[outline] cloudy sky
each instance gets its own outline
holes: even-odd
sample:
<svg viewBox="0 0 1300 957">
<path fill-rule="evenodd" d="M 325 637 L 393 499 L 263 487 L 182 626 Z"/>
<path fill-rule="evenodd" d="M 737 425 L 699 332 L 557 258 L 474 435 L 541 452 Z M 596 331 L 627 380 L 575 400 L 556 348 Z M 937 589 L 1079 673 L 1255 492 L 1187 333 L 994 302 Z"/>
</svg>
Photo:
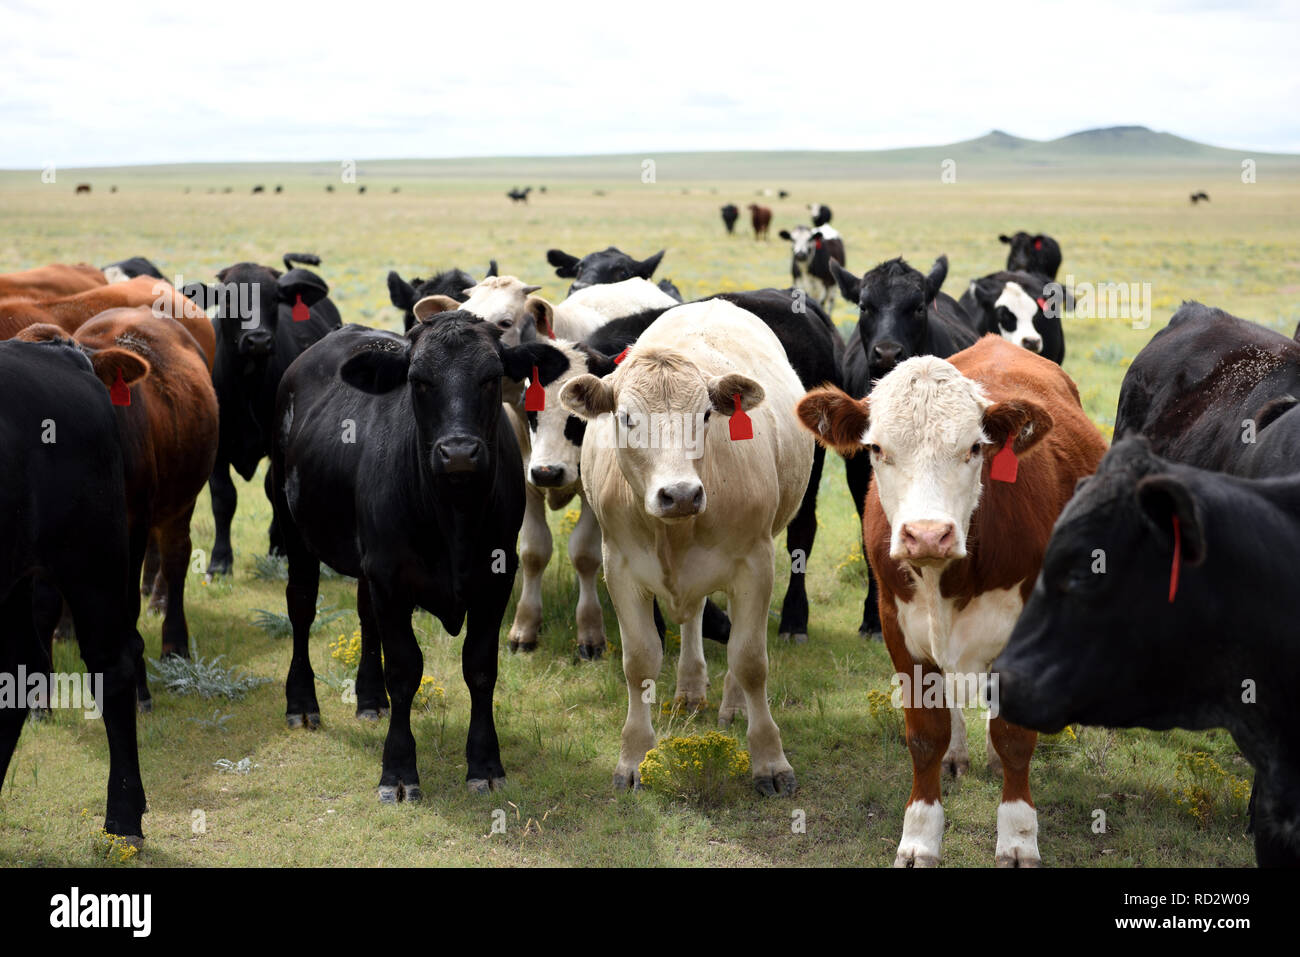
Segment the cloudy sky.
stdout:
<svg viewBox="0 0 1300 957">
<path fill-rule="evenodd" d="M 1141 124 L 1225 147 L 1300 152 L 1300 4 L 1290 0 L 1105 0 L 1012 5 L 1006 13 L 966 0 L 891 3 L 892 13 L 867 2 L 737 3 L 561 0 L 557 3 L 472 0 L 433 4 L 359 3 L 285 6 L 235 0 L 213 4 L 0 0 L 0 168 L 208 161 L 569 154 L 720 149 L 865 149 L 948 143 L 998 129 L 1041 140 L 1096 126 Z"/>
</svg>

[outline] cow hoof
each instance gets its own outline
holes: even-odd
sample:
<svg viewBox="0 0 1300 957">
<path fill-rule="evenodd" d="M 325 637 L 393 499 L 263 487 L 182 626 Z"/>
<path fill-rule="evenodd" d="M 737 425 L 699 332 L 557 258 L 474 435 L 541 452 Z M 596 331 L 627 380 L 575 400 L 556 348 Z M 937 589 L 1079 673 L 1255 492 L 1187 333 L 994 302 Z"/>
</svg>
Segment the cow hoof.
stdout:
<svg viewBox="0 0 1300 957">
<path fill-rule="evenodd" d="M 144 847 L 145 839 L 142 835 L 109 835 L 114 842 L 120 842 L 134 848 L 138 851 Z"/>
<path fill-rule="evenodd" d="M 809 636 L 804 632 L 799 632 L 791 633 L 788 632 L 777 635 L 780 640 L 791 641 L 796 644 L 802 644 L 807 642 Z"/>
<path fill-rule="evenodd" d="M 529 642 L 523 642 L 512 640 L 508 641 L 508 648 L 511 653 L 519 653 L 517 652 L 530 653 L 536 651 L 539 644 L 535 639 Z"/>
<path fill-rule="evenodd" d="M 934 855 L 918 854 L 911 850 L 904 852 L 898 852 L 893 867 L 898 868 L 922 868 L 939 867 L 940 859 Z"/>
<path fill-rule="evenodd" d="M 419 784 L 412 784 L 410 785 L 399 785 L 398 790 L 398 800 L 413 803 L 420 802 L 422 798 L 422 792 Z"/>
<path fill-rule="evenodd" d="M 618 769 L 614 772 L 613 779 L 613 785 L 615 789 L 619 791 L 630 790 L 641 790 L 641 784 L 638 772 L 634 770 L 630 771 L 626 771 L 622 769 Z"/>
<path fill-rule="evenodd" d="M 488 794 L 490 790 L 490 780 L 483 778 L 467 779 L 467 787 L 470 793 L 475 794 Z"/>
<path fill-rule="evenodd" d="M 153 703 L 151 698 L 149 699 L 139 699 L 137 705 L 139 713 L 144 714 L 152 713 L 153 707 Z"/>
<path fill-rule="evenodd" d="M 289 728 L 293 729 L 305 727 L 312 730 L 319 728 L 320 724 L 320 717 L 319 713 L 309 713 L 305 714 L 297 713 L 291 713 L 286 715 L 287 724 Z"/>
<path fill-rule="evenodd" d="M 579 644 L 577 649 L 579 658 L 585 661 L 594 661 L 599 660 L 604 656 L 604 645 L 587 645 Z"/>
<path fill-rule="evenodd" d="M 688 694 L 677 694 L 673 702 L 673 711 L 688 714 L 698 713 L 708 707 L 707 697 Z"/>
<path fill-rule="evenodd" d="M 356 713 L 356 718 L 360 720 L 375 722 L 379 721 L 382 717 L 386 717 L 389 713 L 387 708 L 367 708 L 365 709 L 359 709 Z"/>
<path fill-rule="evenodd" d="M 378 799 L 381 804 L 397 804 L 399 800 L 398 787 L 395 785 L 380 785 L 378 788 Z"/>
<path fill-rule="evenodd" d="M 955 778 L 960 778 L 966 775 L 969 771 L 970 764 L 969 757 L 960 757 L 946 756 L 943 760 L 943 771 Z"/>
<path fill-rule="evenodd" d="M 793 795 L 797 787 L 793 770 L 784 770 L 769 776 L 755 777 L 754 782 L 756 790 L 761 794 L 768 797 L 788 797 Z"/>
<path fill-rule="evenodd" d="M 1042 868 L 1042 863 L 1040 858 L 1021 857 L 1018 849 L 1009 853 L 995 856 L 995 866 L 999 868 Z"/>
<path fill-rule="evenodd" d="M 880 629 L 874 631 L 868 630 L 860 630 L 858 634 L 860 639 L 865 640 L 883 640 L 883 635 Z"/>
</svg>

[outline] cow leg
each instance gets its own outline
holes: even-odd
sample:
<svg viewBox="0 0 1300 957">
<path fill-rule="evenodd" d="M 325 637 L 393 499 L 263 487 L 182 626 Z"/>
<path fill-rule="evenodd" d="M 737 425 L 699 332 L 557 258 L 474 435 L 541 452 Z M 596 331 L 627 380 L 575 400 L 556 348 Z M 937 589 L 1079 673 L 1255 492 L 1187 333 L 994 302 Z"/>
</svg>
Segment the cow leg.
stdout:
<svg viewBox="0 0 1300 957">
<path fill-rule="evenodd" d="M 493 706 L 498 667 L 498 646 L 500 626 L 512 588 L 515 569 L 510 567 L 508 576 L 494 575 L 484 590 L 484 596 L 470 607 L 467 614 L 466 638 L 462 648 L 462 673 L 471 697 L 471 713 L 466 747 L 467 769 L 467 787 L 473 794 L 502 789 L 506 783 L 494 721 Z"/>
<path fill-rule="evenodd" d="M 160 613 L 165 610 L 166 592 L 161 569 L 162 562 L 160 546 L 157 534 L 151 534 L 145 556 L 140 585 L 141 595 L 150 599 L 146 611 Z"/>
<path fill-rule="evenodd" d="M 38 575 L 33 578 L 31 585 L 32 607 L 31 615 L 35 637 L 35 658 L 36 666 L 44 669 L 53 678 L 52 648 L 56 628 L 64 608 L 64 598 L 52 582 Z M 50 715 L 50 701 L 35 701 L 32 713 L 35 719 L 40 720 Z"/>
<path fill-rule="evenodd" d="M 155 596 L 161 592 L 164 617 L 161 633 L 161 656 L 175 655 L 184 658 L 189 658 L 189 639 L 184 603 L 185 586 L 192 549 L 192 542 L 189 531 L 193 510 L 192 506 L 157 530 L 151 538 L 151 550 L 156 546 L 161 555 L 160 577 L 163 583 L 161 589 L 155 589 Z"/>
<path fill-rule="evenodd" d="M 282 556 L 286 554 L 283 533 L 280 527 L 278 514 L 274 510 L 275 499 L 272 481 L 272 473 L 270 467 L 265 472 L 264 485 L 264 490 L 267 498 L 273 507 L 272 519 L 268 531 L 269 544 L 268 555 L 273 556 Z"/>
<path fill-rule="evenodd" d="M 770 713 L 766 689 L 767 667 L 767 622 L 773 582 L 773 556 L 770 546 L 757 548 L 742 559 L 728 590 L 732 627 L 731 639 L 728 644 L 728 673 L 743 691 L 748 719 L 748 740 L 754 784 L 759 793 L 769 796 L 791 796 L 796 790 L 795 774 L 783 751 L 779 730 Z"/>
<path fill-rule="evenodd" d="M 992 738 L 992 726 L 993 716 L 991 711 L 986 713 L 986 754 L 988 771 L 995 775 L 1001 775 L 1004 771 L 1002 762 Z"/>
<path fill-rule="evenodd" d="M 508 647 L 512 652 L 536 650 L 542 614 L 541 586 L 543 573 L 552 556 L 552 536 L 547 522 L 543 493 L 529 483 L 525 483 L 526 497 L 525 513 L 519 540 L 519 553 L 523 576 L 523 581 L 514 619 L 508 635 Z"/>
<path fill-rule="evenodd" d="M 209 486 L 215 529 L 214 542 L 206 575 L 209 580 L 218 575 L 232 573 L 233 555 L 230 534 L 237 503 L 237 491 L 231 478 L 228 463 L 218 461 L 209 480 Z"/>
<path fill-rule="evenodd" d="M 805 585 L 806 569 L 816 536 L 816 504 L 825 454 L 825 447 L 816 445 L 809 480 L 799 511 L 786 529 L 786 541 L 791 563 L 791 571 L 778 628 L 778 637 L 800 643 L 807 642 L 809 609 Z"/>
<path fill-rule="evenodd" d="M 389 714 L 389 702 L 384 683 L 378 625 L 374 615 L 368 578 L 362 573 L 358 578 L 357 593 L 357 608 L 362 632 L 361 655 L 355 686 L 356 700 L 356 717 L 369 720 L 377 720 L 381 717 Z"/>
<path fill-rule="evenodd" d="M 1037 843 L 1038 828 L 1036 811 L 1031 798 L 1028 774 L 1030 761 L 1036 745 L 1037 733 L 1011 724 L 1000 717 L 990 719 L 989 733 L 1003 766 L 1003 792 L 997 815 L 997 839 L 995 862 L 998 867 L 1036 867 L 1042 866 Z"/>
<path fill-rule="evenodd" d="M 39 656 L 39 643 L 33 623 L 33 593 L 27 580 L 19 580 L 11 589 L 9 595 L 0 602 L 0 673 L 14 682 L 16 699 L 11 706 L 0 707 L 0 789 L 3 784 L 28 711 L 27 688 L 17 685 L 19 666 L 34 664 L 49 670 Z M 42 703 L 48 713 L 48 699 Z"/>
<path fill-rule="evenodd" d="M 696 712 L 705 704 L 708 684 L 707 670 L 703 652 L 702 623 L 704 599 L 698 602 L 696 607 L 687 610 L 681 623 L 681 638 L 674 707 Z"/>
<path fill-rule="evenodd" d="M 606 584 L 618 618 L 628 702 L 627 717 L 622 731 L 620 755 L 613 777 L 614 788 L 640 787 L 639 766 L 648 750 L 654 746 L 655 738 L 651 717 L 651 704 L 657 699 L 654 690 L 662 665 L 663 653 L 654 624 L 652 599 L 632 581 L 625 559 L 612 553 L 606 571 Z"/>
<path fill-rule="evenodd" d="M 597 660 L 603 657 L 606 645 L 603 615 L 597 589 L 597 576 L 602 560 L 600 527 L 584 495 L 581 502 L 580 518 L 569 539 L 568 547 L 571 562 L 577 573 L 579 582 L 579 595 L 577 607 L 578 651 L 580 659 Z"/>
<path fill-rule="evenodd" d="M 286 717 L 289 728 L 307 727 L 314 729 L 320 726 L 320 711 L 315 689 L 314 671 L 310 662 L 309 647 L 310 628 L 315 616 L 320 574 L 319 561 L 299 542 L 296 530 L 290 530 L 287 536 L 289 561 L 288 580 L 285 591 L 287 608 L 293 631 L 293 649 L 291 662 L 286 681 Z"/>
<path fill-rule="evenodd" d="M 388 594 L 371 577 L 370 586 L 372 606 L 382 645 L 384 679 L 391 697 L 391 708 L 388 731 L 383 749 L 381 778 L 378 789 L 380 803 L 391 804 L 404 800 L 419 801 L 421 794 L 416 763 L 416 744 L 411 728 L 411 705 L 422 676 L 423 657 L 410 625 L 414 606 L 411 602 Z"/>
<path fill-rule="evenodd" d="M 870 482 L 871 470 L 869 457 L 864 453 L 844 458 L 846 481 L 860 520 L 861 519 Z M 878 605 L 877 587 L 868 562 L 866 563 L 867 593 L 864 600 L 862 621 L 859 630 L 860 637 L 883 636 Z M 864 561 L 867 554 L 866 543 L 862 542 Z"/>
<path fill-rule="evenodd" d="M 129 530 L 129 558 L 128 565 L 129 583 L 126 604 L 126 610 L 130 623 L 129 644 L 133 658 L 138 708 L 143 713 L 152 712 L 152 700 L 148 685 L 147 672 L 144 660 L 145 643 L 137 628 L 142 596 L 137 584 L 141 579 L 141 572 L 150 537 L 150 526 L 142 519 L 136 518 Z M 78 635 L 80 641 L 80 629 L 78 625 Z"/>
<path fill-rule="evenodd" d="M 956 706 L 950 706 L 950 740 L 943 758 L 943 769 L 955 777 L 960 777 L 968 773 L 970 764 L 967 733 L 963 709 Z"/>
</svg>

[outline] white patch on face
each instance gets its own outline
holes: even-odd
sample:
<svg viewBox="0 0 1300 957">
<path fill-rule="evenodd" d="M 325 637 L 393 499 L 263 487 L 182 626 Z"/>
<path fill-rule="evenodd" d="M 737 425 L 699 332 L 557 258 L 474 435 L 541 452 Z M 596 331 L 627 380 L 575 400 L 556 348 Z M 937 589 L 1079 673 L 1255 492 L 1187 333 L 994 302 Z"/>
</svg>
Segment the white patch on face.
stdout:
<svg viewBox="0 0 1300 957">
<path fill-rule="evenodd" d="M 1010 331 L 1003 329 L 999 323 L 999 331 L 1004 338 L 1016 345 L 1036 353 L 1042 352 L 1042 338 L 1032 322 L 1037 311 L 1037 304 L 1018 283 L 1008 281 L 995 304 L 995 308 L 1000 307 L 1006 308 L 1016 319 L 1016 328 Z"/>
<path fill-rule="evenodd" d="M 903 544 L 903 528 L 952 524 L 953 541 L 947 560 L 964 558 L 968 525 L 981 493 L 982 452 L 973 447 L 989 442 L 982 429 L 983 412 L 991 404 L 978 384 L 964 377 L 951 363 L 933 356 L 909 358 L 876 383 L 871 395 L 870 421 L 863 444 L 881 449 L 870 453 L 882 507 L 891 525 L 891 557 L 902 561 L 909 556 Z"/>
<path fill-rule="evenodd" d="M 496 325 L 503 330 L 502 342 L 511 346 L 519 344 L 522 331 L 521 326 L 528 318 L 526 303 L 529 295 L 524 284 L 514 276 L 488 277 L 466 291 L 469 298 L 459 308 Z"/>
<path fill-rule="evenodd" d="M 995 860 L 998 865 L 1012 866 L 1018 862 L 1021 866 L 1037 864 L 1041 861 L 1037 844 L 1038 822 L 1035 808 L 1021 799 L 999 804 L 997 819 L 997 839 Z"/>
<path fill-rule="evenodd" d="M 937 865 L 941 857 L 941 845 L 944 823 L 944 812 L 941 804 L 937 802 L 913 801 L 905 810 L 903 833 L 898 849 L 895 867 L 906 867 L 909 861 L 915 866 Z"/>
<path fill-rule="evenodd" d="M 839 238 L 838 232 L 828 225 L 814 229 L 801 225 L 790 230 L 793 256 L 799 259 L 811 259 L 816 251 L 816 243 L 818 239 L 827 240 Z"/>
</svg>

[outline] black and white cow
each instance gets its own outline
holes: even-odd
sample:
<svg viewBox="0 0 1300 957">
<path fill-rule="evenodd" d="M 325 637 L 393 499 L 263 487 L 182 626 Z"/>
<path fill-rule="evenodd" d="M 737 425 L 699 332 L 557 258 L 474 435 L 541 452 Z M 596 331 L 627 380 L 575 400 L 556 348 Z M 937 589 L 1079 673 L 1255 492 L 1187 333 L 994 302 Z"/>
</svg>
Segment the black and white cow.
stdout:
<svg viewBox="0 0 1300 957">
<path fill-rule="evenodd" d="M 444 295 L 462 303 L 468 299 L 470 289 L 480 282 L 462 270 L 454 268 L 436 273 L 431 279 L 413 278 L 409 281 L 405 280 L 395 271 L 389 271 L 387 282 L 391 304 L 404 312 L 404 330 L 409 331 L 417 320 L 413 311 L 414 306 L 419 300 L 432 295 Z M 494 277 L 498 275 L 497 261 L 492 259 L 484 278 Z"/>
<path fill-rule="evenodd" d="M 0 405 L 0 596 L 0 677 L 17 696 L 0 707 L 0 785 L 4 781 L 30 705 L 43 704 L 28 698 L 30 686 L 16 676 L 21 665 L 30 676 L 50 673 L 50 662 L 40 651 L 32 613 L 36 579 L 60 592 L 71 609 L 77 641 L 89 675 L 102 677 L 102 684 L 83 705 L 87 715 L 101 712 L 108 740 L 109 762 L 105 831 L 140 847 L 145 799 L 137 755 L 134 656 L 144 648 L 132 614 L 137 583 L 131 582 L 123 453 L 108 388 L 116 381 L 130 384 L 149 372 L 148 363 L 125 349 L 101 350 L 98 372 L 82 352 L 68 343 L 0 341 L 0 381 L 4 382 L 5 400 Z"/>
<path fill-rule="evenodd" d="M 467 627 L 462 653 L 463 672 L 472 700 L 466 752 L 469 790 L 482 793 L 505 784 L 493 718 L 499 631 L 517 569 L 516 542 L 525 506 L 520 454 L 501 402 L 501 379 L 552 375 L 564 356 L 542 341 L 505 348 L 497 328 L 462 310 L 437 313 L 402 336 L 349 324 L 307 350 L 286 371 L 277 396 L 272 462 L 275 509 L 283 531 L 289 569 L 286 599 L 294 636 L 293 658 L 285 685 L 289 726 L 318 727 L 320 717 L 307 645 L 318 591 L 320 561 L 356 580 L 363 649 L 356 684 L 358 717 L 378 717 L 393 700 L 379 789 L 381 803 L 420 799 L 420 790 L 409 709 L 422 676 L 422 656 L 410 624 L 415 606 L 431 611 L 453 635 Z M 351 427 L 351 442 L 339 431 Z"/>
<path fill-rule="evenodd" d="M 142 275 L 158 279 L 165 279 L 159 268 L 145 257 L 136 256 L 128 259 L 113 263 L 102 267 L 102 272 L 109 283 L 123 282 Z"/>
<path fill-rule="evenodd" d="M 870 393 L 872 386 L 900 363 L 915 356 L 930 355 L 946 358 L 973 344 L 978 337 L 971 320 L 957 302 L 940 290 L 948 272 L 948 259 L 941 254 L 926 276 L 899 258 L 879 264 L 860 278 L 833 263 L 831 268 L 844 298 L 859 309 L 859 319 L 845 347 L 843 362 L 844 390 L 853 397 L 860 398 Z M 860 454 L 846 459 L 846 477 L 856 508 L 861 516 L 871 476 L 870 459 Z M 881 634 L 876 587 L 868 568 L 868 589 L 859 633 L 864 636 Z"/>
<path fill-rule="evenodd" d="M 307 269 L 293 268 L 285 272 L 245 261 L 219 271 L 217 284 L 186 284 L 184 294 L 205 309 L 216 309 L 213 321 L 217 343 L 212 375 L 221 414 L 217 456 L 209 486 L 216 532 L 207 575 L 229 574 L 234 560 L 229 531 L 237 505 L 237 492 L 229 473 L 232 468 L 247 481 L 252 479 L 262 459 L 270 453 L 272 422 L 276 391 L 285 370 L 303 351 L 341 325 L 339 312 L 328 296 L 328 286 L 321 277 Z M 281 551 L 278 528 L 273 520 L 269 533 L 271 552 Z M 265 479 L 266 494 L 271 498 L 270 472 Z"/>
<path fill-rule="evenodd" d="M 1295 718 L 1294 689 L 1300 685 L 1300 647 L 1295 638 L 1300 605 L 1294 570 L 1300 566 L 1300 477 L 1293 466 L 1285 478 L 1251 481 L 1158 458 L 1144 437 L 1118 440 L 1093 476 L 1083 481 L 1057 521 L 1036 584 L 1002 654 L 994 662 L 1001 716 L 1014 724 L 1053 734 L 1070 722 L 1111 727 L 1227 729 L 1256 772 L 1250 805 L 1257 861 L 1262 866 L 1300 866 L 1300 724 Z M 1105 574 L 1095 574 L 1098 553 L 1107 556 Z"/>
<path fill-rule="evenodd" d="M 832 219 L 832 212 L 829 206 L 822 204 L 809 204 L 807 208 L 811 217 L 814 228 L 828 225 Z"/>
<path fill-rule="evenodd" d="M 1013 343 L 1062 365 L 1066 353 L 1060 310 L 1062 306 L 1061 298 L 1049 296 L 1043 278 L 1032 273 L 1002 271 L 972 281 L 958 304 L 974 320 L 978 333 L 999 335 Z"/>
<path fill-rule="evenodd" d="M 1048 280 L 1055 280 L 1062 259 L 1059 245 L 1056 240 L 1045 234 L 1030 234 L 1022 230 L 1012 235 L 1000 234 L 999 241 L 1010 246 L 1006 267 L 1007 271 L 1021 271 L 1034 273 L 1043 276 Z"/>
<path fill-rule="evenodd" d="M 739 208 L 733 204 L 727 204 L 721 207 L 721 214 L 724 225 L 728 234 L 734 234 L 734 227 L 739 215 Z"/>
<path fill-rule="evenodd" d="M 830 226 L 809 227 L 801 225 L 791 230 L 780 230 L 779 237 L 792 243 L 792 256 L 791 271 L 795 288 L 803 291 L 828 313 L 832 312 L 837 283 L 831 271 L 831 262 L 843 267 L 846 261 L 842 237 Z"/>
<path fill-rule="evenodd" d="M 588 286 L 605 283 L 615 283 L 637 277 L 650 280 L 664 255 L 665 249 L 639 262 L 617 248 L 610 246 L 603 250 L 591 253 L 579 258 L 554 248 L 547 251 L 547 262 L 554 267 L 557 277 L 573 279 L 568 291 L 569 295 Z"/>
</svg>

